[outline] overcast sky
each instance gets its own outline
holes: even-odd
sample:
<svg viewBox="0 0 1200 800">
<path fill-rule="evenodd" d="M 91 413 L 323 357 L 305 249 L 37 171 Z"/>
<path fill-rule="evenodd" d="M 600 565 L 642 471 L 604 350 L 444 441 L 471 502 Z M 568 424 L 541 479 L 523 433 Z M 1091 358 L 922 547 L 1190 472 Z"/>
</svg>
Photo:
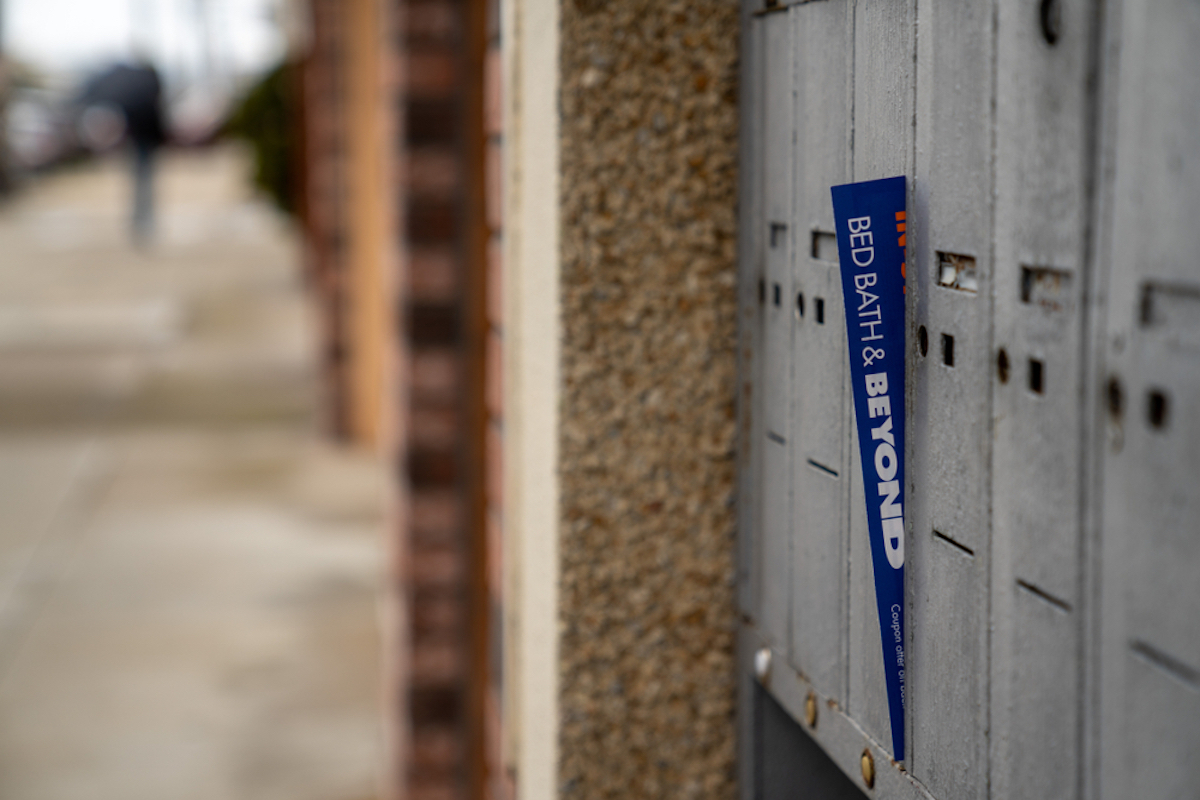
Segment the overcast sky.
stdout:
<svg viewBox="0 0 1200 800">
<path fill-rule="evenodd" d="M 10 55 L 48 72 L 76 72 L 130 56 L 137 44 L 152 57 L 154 63 L 176 80 L 193 78 L 201 73 L 204 52 L 200 8 L 207 4 L 213 32 L 213 51 L 218 67 L 227 73 L 243 73 L 261 70 L 275 63 L 282 55 L 282 42 L 271 13 L 280 0 L 2 0 L 4 46 Z"/>
</svg>

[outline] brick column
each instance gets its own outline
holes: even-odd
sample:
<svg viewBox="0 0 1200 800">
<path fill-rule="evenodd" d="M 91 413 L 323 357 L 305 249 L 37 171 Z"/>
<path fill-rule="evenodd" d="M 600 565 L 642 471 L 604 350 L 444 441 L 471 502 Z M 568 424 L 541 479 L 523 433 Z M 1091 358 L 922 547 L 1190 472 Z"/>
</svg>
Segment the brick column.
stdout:
<svg viewBox="0 0 1200 800">
<path fill-rule="evenodd" d="M 398 147 L 405 179 L 397 228 L 410 267 L 401 335 L 410 358 L 407 395 L 398 400 L 407 405 L 408 432 L 398 451 L 399 469 L 411 500 L 409 517 L 397 520 L 397 533 L 407 550 L 407 570 L 400 577 L 407 598 L 409 646 L 405 720 L 410 745 L 400 779 L 400 796 L 415 800 L 447 800 L 469 796 L 471 737 L 469 690 L 471 595 L 472 483 L 470 470 L 472 373 L 467 322 L 471 250 L 467 246 L 470 168 L 464 152 L 467 4 L 450 0 L 401 0 L 396 7 L 402 19 L 399 111 L 405 129 Z"/>
</svg>

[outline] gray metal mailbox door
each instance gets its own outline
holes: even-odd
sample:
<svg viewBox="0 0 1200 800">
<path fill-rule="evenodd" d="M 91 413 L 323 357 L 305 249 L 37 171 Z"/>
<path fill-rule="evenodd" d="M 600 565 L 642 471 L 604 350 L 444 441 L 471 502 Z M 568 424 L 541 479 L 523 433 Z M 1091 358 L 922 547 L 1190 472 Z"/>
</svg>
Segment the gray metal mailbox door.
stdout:
<svg viewBox="0 0 1200 800">
<path fill-rule="evenodd" d="M 1200 798 L 1200 514 L 1200 5 L 1190 0 L 819 0 L 807 2 L 744 0 L 742 10 L 742 166 L 739 300 L 741 332 L 739 567 L 742 790 L 745 797 L 843 797 L 850 790 L 888 798 Z M 907 762 L 893 762 L 851 394 L 830 186 L 893 176 L 908 176 L 907 255 Z M 837 767 L 849 782 L 830 781 L 820 758 Z M 792 751 L 803 768 L 780 768 Z"/>
</svg>

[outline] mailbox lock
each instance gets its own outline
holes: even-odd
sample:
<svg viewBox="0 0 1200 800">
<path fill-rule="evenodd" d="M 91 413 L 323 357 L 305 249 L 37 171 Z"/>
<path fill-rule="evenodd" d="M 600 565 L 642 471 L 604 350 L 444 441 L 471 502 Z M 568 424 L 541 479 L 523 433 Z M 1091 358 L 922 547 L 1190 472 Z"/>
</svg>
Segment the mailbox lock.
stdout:
<svg viewBox="0 0 1200 800">
<path fill-rule="evenodd" d="M 861 766 L 862 776 L 865 784 L 868 789 L 872 789 L 874 784 L 875 776 L 875 770 L 872 756 L 869 749 L 864 749 L 861 758 Z"/>
</svg>

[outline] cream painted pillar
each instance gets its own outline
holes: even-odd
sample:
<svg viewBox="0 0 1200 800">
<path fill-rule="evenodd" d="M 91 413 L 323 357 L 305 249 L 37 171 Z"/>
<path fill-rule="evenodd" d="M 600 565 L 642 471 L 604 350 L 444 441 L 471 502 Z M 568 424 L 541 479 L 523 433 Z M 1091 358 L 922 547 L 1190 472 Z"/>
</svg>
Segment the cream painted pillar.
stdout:
<svg viewBox="0 0 1200 800">
<path fill-rule="evenodd" d="M 505 723 L 509 765 L 515 767 L 519 800 L 549 800 L 557 795 L 558 731 L 558 443 L 560 382 L 559 237 L 558 0 L 504 0 L 503 37 L 505 84 L 505 296 L 504 411 L 505 485 L 504 506 L 506 605 Z"/>
</svg>

